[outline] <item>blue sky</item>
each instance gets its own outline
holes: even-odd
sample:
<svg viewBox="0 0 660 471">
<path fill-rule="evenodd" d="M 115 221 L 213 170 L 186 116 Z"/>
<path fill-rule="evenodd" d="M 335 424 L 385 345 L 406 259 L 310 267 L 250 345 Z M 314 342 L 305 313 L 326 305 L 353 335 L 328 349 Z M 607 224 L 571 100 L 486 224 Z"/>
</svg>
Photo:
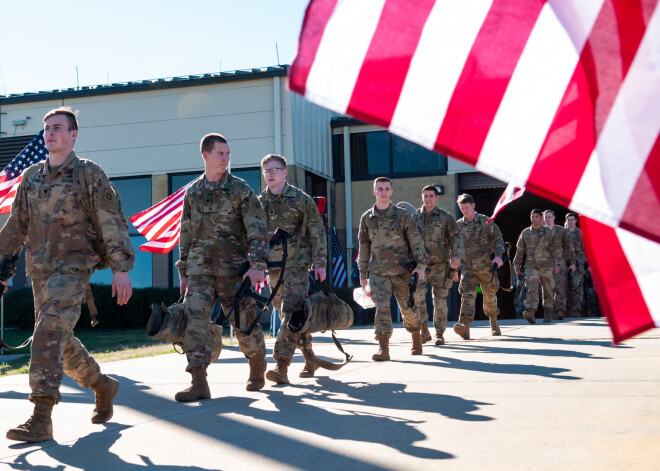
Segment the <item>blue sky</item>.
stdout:
<svg viewBox="0 0 660 471">
<path fill-rule="evenodd" d="M 96 0 L 62 0 L 58 2 L 47 0 L 22 0 L 0 2 L 3 26 L 0 30 L 0 95 L 76 87 L 76 65 L 80 86 L 204 73 L 273 65 L 277 64 L 276 42 L 281 64 L 290 64 L 293 58 L 307 0 L 189 0 L 185 2 L 169 0 L 116 0 L 103 2 Z"/>
</svg>

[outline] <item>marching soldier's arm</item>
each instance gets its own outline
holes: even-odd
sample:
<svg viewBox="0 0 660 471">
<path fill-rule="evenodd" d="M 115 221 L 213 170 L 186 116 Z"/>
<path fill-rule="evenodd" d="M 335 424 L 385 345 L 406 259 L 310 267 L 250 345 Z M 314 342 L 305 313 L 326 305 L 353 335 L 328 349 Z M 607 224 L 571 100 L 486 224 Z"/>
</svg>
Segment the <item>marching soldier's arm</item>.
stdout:
<svg viewBox="0 0 660 471">
<path fill-rule="evenodd" d="M 305 210 L 307 214 L 307 232 L 309 233 L 311 241 L 312 259 L 314 268 L 325 268 L 327 261 L 327 241 L 326 234 L 321 215 L 318 210 L 315 203 L 311 198 L 307 197 L 305 200 Z"/>
<path fill-rule="evenodd" d="M 262 271 L 267 269 L 266 261 L 269 255 L 268 244 L 268 237 L 267 220 L 265 216 L 263 208 L 256 194 L 248 187 L 244 193 L 241 202 L 241 207 L 243 222 L 246 230 L 248 243 L 248 258 L 251 263 L 251 269 Z"/>
<path fill-rule="evenodd" d="M 452 258 L 458 258 L 463 260 L 465 256 L 465 250 L 463 242 L 458 225 L 455 220 L 449 218 L 449 223 L 447 227 L 447 234 L 451 249 L 450 256 Z"/>
<path fill-rule="evenodd" d="M 191 197 L 187 192 L 184 196 L 183 207 L 181 218 L 180 227 L 179 255 L 179 259 L 176 263 L 180 279 L 187 278 L 186 266 L 190 248 L 192 243 L 193 235 L 191 220 Z"/>
<path fill-rule="evenodd" d="M 367 280 L 368 276 L 369 263 L 371 256 L 371 242 L 365 220 L 367 216 L 363 215 L 361 219 L 358 235 L 359 248 L 358 261 L 358 267 L 360 274 L 360 280 Z"/>
<path fill-rule="evenodd" d="M 28 234 L 29 220 L 27 197 L 27 191 L 22 183 L 18 186 L 16 195 L 11 207 L 11 212 L 9 217 L 2 229 L 0 231 L 0 256 L 4 257 L 12 254 L 19 250 L 25 242 Z"/>
<path fill-rule="evenodd" d="M 524 236 L 524 230 L 520 235 L 517 243 L 516 250 L 516 254 L 513 261 L 514 265 L 514 269 L 518 272 L 521 271 L 521 267 L 526 251 L 526 242 Z"/>
<path fill-rule="evenodd" d="M 576 253 L 572 241 L 571 237 L 567 230 L 563 230 L 563 239 L 564 249 L 566 256 L 567 260 L 569 261 L 569 265 L 576 265 Z"/>
<path fill-rule="evenodd" d="M 490 240 L 492 244 L 493 250 L 495 257 L 501 257 L 505 252 L 505 246 L 502 234 L 499 228 L 495 222 L 486 223 L 486 227 L 488 228 L 489 232 Z"/>
<path fill-rule="evenodd" d="M 115 191 L 106 175 L 101 168 L 95 165 L 89 165 L 85 171 L 91 170 L 92 193 L 91 193 L 93 205 L 96 212 L 103 239 L 106 245 L 113 273 L 118 272 L 127 272 L 132 269 L 135 259 L 135 253 L 127 229 L 120 202 L 119 196 Z"/>
<path fill-rule="evenodd" d="M 404 228 L 411 251 L 416 264 L 415 268 L 424 271 L 428 265 L 429 259 L 428 252 L 425 247 L 424 243 L 416 222 L 412 217 L 406 214 L 404 218 Z"/>
</svg>

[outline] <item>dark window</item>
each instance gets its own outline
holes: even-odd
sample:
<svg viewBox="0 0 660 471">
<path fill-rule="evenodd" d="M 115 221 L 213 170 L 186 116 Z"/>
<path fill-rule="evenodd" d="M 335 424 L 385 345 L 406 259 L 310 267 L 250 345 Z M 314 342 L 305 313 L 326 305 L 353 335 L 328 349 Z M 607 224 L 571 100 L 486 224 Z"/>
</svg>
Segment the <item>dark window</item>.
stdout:
<svg viewBox="0 0 660 471">
<path fill-rule="evenodd" d="M 447 171 L 447 158 L 439 153 L 430 150 L 395 135 L 392 135 L 393 173 L 425 172 L 428 171 Z"/>
</svg>

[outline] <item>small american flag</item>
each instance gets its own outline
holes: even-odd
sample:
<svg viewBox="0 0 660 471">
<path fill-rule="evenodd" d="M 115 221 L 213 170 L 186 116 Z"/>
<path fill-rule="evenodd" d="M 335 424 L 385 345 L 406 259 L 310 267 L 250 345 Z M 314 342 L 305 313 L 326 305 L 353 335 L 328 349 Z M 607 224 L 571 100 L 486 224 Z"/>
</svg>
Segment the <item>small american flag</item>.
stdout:
<svg viewBox="0 0 660 471">
<path fill-rule="evenodd" d="M 333 264 L 333 286 L 343 286 L 346 281 L 346 275 L 347 275 L 345 266 L 336 234 L 336 229 L 333 227 L 332 242 Z"/>
<path fill-rule="evenodd" d="M 180 236 L 180 226 L 181 216 L 183 209 L 183 201 L 186 189 L 193 183 L 191 182 L 157 204 L 129 218 L 135 227 L 149 242 L 140 246 L 141 251 L 160 253 L 168 253 L 178 244 Z"/>
<path fill-rule="evenodd" d="M 48 151 L 45 146 L 43 138 L 43 129 L 36 136 L 7 166 L 0 174 L 0 214 L 9 213 L 14 200 L 18 186 L 22 178 L 22 172 L 31 165 L 45 159 L 48 155 Z"/>
</svg>

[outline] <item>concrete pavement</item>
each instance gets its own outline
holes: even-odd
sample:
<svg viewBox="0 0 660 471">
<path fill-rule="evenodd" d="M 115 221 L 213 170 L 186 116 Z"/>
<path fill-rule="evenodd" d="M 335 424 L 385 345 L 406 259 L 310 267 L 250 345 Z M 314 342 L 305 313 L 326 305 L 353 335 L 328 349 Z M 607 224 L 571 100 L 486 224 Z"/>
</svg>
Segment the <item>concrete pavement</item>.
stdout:
<svg viewBox="0 0 660 471">
<path fill-rule="evenodd" d="M 54 410 L 54 440 L 34 445 L 12 442 L 3 437 L 7 429 L 24 422 L 31 413 L 27 375 L 0 377 L 0 468 L 36 471 L 60 469 L 111 470 L 232 470 L 236 469 L 303 470 L 473 470 L 623 470 L 660 468 L 660 329 L 653 330 L 614 349 L 605 319 L 590 318 L 529 326 L 525 321 L 502 321 L 502 337 L 491 337 L 487 322 L 474 322 L 471 341 L 463 341 L 448 328 L 446 346 L 425 345 L 423 356 L 410 356 L 411 337 L 399 326 L 392 337 L 391 362 L 371 362 L 376 346 L 371 329 L 356 328 L 337 332 L 346 350 L 355 356 L 352 362 L 337 372 L 321 370 L 314 379 L 297 378 L 304 359 L 298 352 L 290 371 L 291 386 L 276 386 L 269 382 L 261 392 L 245 392 L 248 364 L 236 346 L 225 348 L 218 362 L 208 369 L 213 399 L 194 403 L 174 403 L 173 395 L 189 383 L 184 357 L 174 354 L 103 364 L 101 369 L 122 381 L 112 421 L 98 426 L 90 423 L 94 400 L 93 391 L 80 389 L 68 378 L 63 382 L 63 400 Z M 315 350 L 319 356 L 339 360 L 340 356 L 328 334 L 318 334 Z M 268 345 L 269 367 L 273 365 L 271 340 Z"/>
</svg>

